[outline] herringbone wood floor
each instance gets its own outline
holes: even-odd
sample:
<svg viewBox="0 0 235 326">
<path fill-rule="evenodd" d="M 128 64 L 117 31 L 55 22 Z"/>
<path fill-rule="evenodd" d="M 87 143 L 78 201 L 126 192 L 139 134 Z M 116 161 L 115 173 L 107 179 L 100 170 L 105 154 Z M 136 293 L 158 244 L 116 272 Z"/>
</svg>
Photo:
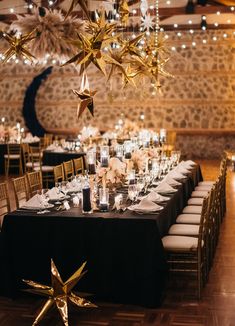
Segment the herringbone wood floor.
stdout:
<svg viewBox="0 0 235 326">
<path fill-rule="evenodd" d="M 190 279 L 182 278 L 170 278 L 165 299 L 161 308 L 155 309 L 146 309 L 134 306 L 118 305 L 107 303 L 97 302 L 99 308 L 91 310 L 77 310 L 71 307 L 70 322 L 70 326 L 156 326 L 160 325 L 169 326 L 235 326 L 235 172 L 228 172 L 227 193 L 227 213 L 221 226 L 221 232 L 213 267 L 210 273 L 209 281 L 203 292 L 201 301 L 199 303 L 194 296 L 194 285 Z M 44 300 L 39 298 L 22 294 L 22 296 L 14 301 L 6 298 L 0 297 L 0 326 L 26 326 L 31 325 Z M 208 180 L 216 178 L 218 170 L 218 162 L 208 162 L 201 162 L 204 179 Z M 48 326 L 61 326 L 63 325 L 59 317 L 55 311 L 51 311 L 41 323 L 41 325 Z"/>
</svg>

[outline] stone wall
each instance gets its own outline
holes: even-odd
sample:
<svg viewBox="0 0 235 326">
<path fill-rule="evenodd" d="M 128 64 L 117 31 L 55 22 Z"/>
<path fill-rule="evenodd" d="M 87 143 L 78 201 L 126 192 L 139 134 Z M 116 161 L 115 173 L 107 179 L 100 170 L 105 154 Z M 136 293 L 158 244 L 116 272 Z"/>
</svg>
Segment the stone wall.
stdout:
<svg viewBox="0 0 235 326">
<path fill-rule="evenodd" d="M 36 100 L 36 108 L 38 117 L 44 128 L 58 128 L 62 129 L 79 128 L 88 123 L 97 125 L 103 130 L 113 126 L 122 112 L 131 120 L 138 121 L 141 112 L 145 112 L 145 126 L 155 129 L 162 128 L 170 128 L 235 129 L 235 49 L 234 45 L 235 35 L 230 29 L 224 38 L 224 31 L 197 32 L 192 36 L 187 32 L 183 32 L 180 39 L 175 32 L 169 32 L 169 47 L 175 46 L 177 50 L 172 52 L 172 58 L 167 68 L 175 77 L 171 79 L 162 79 L 162 95 L 156 94 L 147 82 L 135 89 L 131 87 L 123 89 L 119 78 L 114 79 L 111 84 L 106 82 L 102 74 L 95 69 L 90 69 L 88 75 L 91 89 L 98 90 L 94 100 L 95 106 L 95 119 L 86 113 L 79 122 L 76 118 L 77 99 L 70 89 L 80 89 L 80 78 L 76 69 L 72 66 L 62 67 L 55 66 L 52 73 L 39 89 Z M 16 64 L 11 63 L 0 66 L 0 117 L 5 115 L 12 126 L 17 120 L 23 123 L 22 112 L 22 107 L 25 91 L 30 84 L 33 78 L 43 70 L 42 66 L 34 67 L 20 63 Z M 204 136 L 178 136 L 177 141 L 177 146 L 182 148 L 184 155 L 209 158 L 218 157 L 224 148 L 235 148 L 235 137 Z M 192 40 L 196 43 L 196 47 L 192 47 Z M 217 36 L 217 41 L 213 41 L 213 36 Z M 186 48 L 181 47 L 186 44 Z"/>
</svg>

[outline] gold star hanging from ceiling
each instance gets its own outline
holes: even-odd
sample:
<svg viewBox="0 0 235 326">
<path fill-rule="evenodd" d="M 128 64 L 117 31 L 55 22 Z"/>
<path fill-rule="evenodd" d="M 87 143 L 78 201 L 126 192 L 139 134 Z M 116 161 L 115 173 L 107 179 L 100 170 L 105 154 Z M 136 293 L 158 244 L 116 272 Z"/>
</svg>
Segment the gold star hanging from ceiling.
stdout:
<svg viewBox="0 0 235 326">
<path fill-rule="evenodd" d="M 137 46 L 140 41 L 143 37 L 144 34 L 141 34 L 129 40 L 127 40 L 119 39 L 119 41 L 123 47 L 122 49 L 123 55 L 128 55 L 132 56 L 134 55 L 138 57 L 141 57 L 141 51 L 139 47 Z"/>
<path fill-rule="evenodd" d="M 65 326 L 69 326 L 68 315 L 68 303 L 70 302 L 74 304 L 79 307 L 85 308 L 98 307 L 89 301 L 73 293 L 72 290 L 77 283 L 83 276 L 87 271 L 83 272 L 86 262 L 82 264 L 82 266 L 65 282 L 63 282 L 54 262 L 51 259 L 51 286 L 44 285 L 36 282 L 27 280 L 22 280 L 34 289 L 24 290 L 31 293 L 37 294 L 48 297 L 48 299 L 42 308 L 35 320 L 33 326 L 37 325 L 40 321 L 46 314 L 51 307 L 55 305 L 59 312 Z"/>
<path fill-rule="evenodd" d="M 66 19 L 70 14 L 76 6 L 77 5 L 79 4 L 81 8 L 85 14 L 88 20 L 90 20 L 90 18 L 88 8 L 85 0 L 72 0 L 71 3 L 69 10 L 68 10 L 66 15 L 65 18 Z"/>
<path fill-rule="evenodd" d="M 107 74 L 105 69 L 106 65 L 106 59 L 107 55 L 102 51 L 104 47 L 108 46 L 112 42 L 115 40 L 115 36 L 111 36 L 117 24 L 112 24 L 106 23 L 105 19 L 105 15 L 104 10 L 99 17 L 96 22 L 89 22 L 87 27 L 87 31 L 93 36 L 82 34 L 78 34 L 78 43 L 80 52 L 73 57 L 64 64 L 65 65 L 73 63 L 80 64 L 81 66 L 80 73 L 83 73 L 86 68 L 92 63 L 105 75 Z M 82 50 L 80 49 L 82 45 Z M 75 45 L 75 42 L 72 43 Z"/>
<path fill-rule="evenodd" d="M 28 34 L 16 36 L 13 36 L 8 33 L 3 32 L 2 37 L 10 44 L 10 48 L 3 54 L 4 58 L 5 59 L 1 62 L 5 62 L 15 55 L 18 57 L 24 57 L 30 61 L 32 62 L 35 57 L 27 50 L 26 45 L 28 43 L 37 36 L 32 34 L 35 34 L 35 29 Z"/>
<path fill-rule="evenodd" d="M 86 89 L 81 92 L 82 91 L 73 90 L 74 94 L 78 96 L 79 97 L 81 101 L 78 107 L 78 111 L 77 115 L 78 119 L 79 119 L 87 107 L 93 117 L 94 115 L 94 109 L 93 96 L 98 92 L 96 91 L 91 91 Z"/>
<path fill-rule="evenodd" d="M 129 9 L 128 2 L 126 0 L 122 0 L 119 7 L 119 12 L 121 23 L 125 25 L 128 23 L 129 15 Z"/>
</svg>

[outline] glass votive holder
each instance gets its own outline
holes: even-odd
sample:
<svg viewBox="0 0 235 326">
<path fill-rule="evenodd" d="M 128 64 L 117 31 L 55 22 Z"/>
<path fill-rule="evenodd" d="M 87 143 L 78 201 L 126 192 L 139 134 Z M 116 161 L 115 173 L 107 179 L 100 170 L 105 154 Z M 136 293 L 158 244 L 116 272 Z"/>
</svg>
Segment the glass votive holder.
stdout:
<svg viewBox="0 0 235 326">
<path fill-rule="evenodd" d="M 96 164 L 95 166 L 96 160 L 96 153 L 93 151 L 88 151 L 86 155 L 87 159 L 87 162 L 88 174 L 91 174 L 92 175 L 96 173 Z"/>
<path fill-rule="evenodd" d="M 126 141 L 125 140 L 124 145 L 125 159 L 131 159 L 132 141 L 131 143 L 131 141 Z"/>
<path fill-rule="evenodd" d="M 116 157 L 121 161 L 123 160 L 123 146 L 119 144 L 117 144 L 115 149 L 116 153 Z"/>
<path fill-rule="evenodd" d="M 108 167 L 109 161 L 109 146 L 101 146 L 100 151 L 100 157 L 101 167 Z"/>
<path fill-rule="evenodd" d="M 99 207 L 100 211 L 104 211 L 102 212 L 108 211 L 109 205 L 109 189 L 107 188 L 100 188 L 99 191 Z"/>
<path fill-rule="evenodd" d="M 133 169 L 134 170 L 130 170 L 128 174 L 128 181 L 130 185 L 133 184 L 135 184 L 135 170 Z"/>
<path fill-rule="evenodd" d="M 152 139 L 153 146 L 158 146 L 159 144 L 159 135 L 160 134 L 157 133 L 153 134 Z"/>
</svg>

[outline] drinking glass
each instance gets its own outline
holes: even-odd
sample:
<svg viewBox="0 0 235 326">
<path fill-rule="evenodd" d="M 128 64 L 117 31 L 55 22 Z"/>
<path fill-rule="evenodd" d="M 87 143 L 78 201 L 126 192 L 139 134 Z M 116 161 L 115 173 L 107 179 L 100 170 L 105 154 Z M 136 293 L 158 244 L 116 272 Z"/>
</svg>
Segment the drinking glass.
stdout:
<svg viewBox="0 0 235 326">
<path fill-rule="evenodd" d="M 137 198 L 138 194 L 137 185 L 135 184 L 130 184 L 128 188 L 128 197 L 133 203 Z"/>
<path fill-rule="evenodd" d="M 141 193 L 145 186 L 145 180 L 143 176 L 139 176 L 137 179 L 137 185 L 136 183 L 138 194 L 139 194 Z"/>
<path fill-rule="evenodd" d="M 55 187 L 56 193 L 58 197 L 58 199 L 61 193 L 62 188 L 61 187 L 61 182 L 55 182 Z M 60 205 L 61 203 L 59 200 L 59 198 L 55 203 L 56 205 Z"/>
</svg>

